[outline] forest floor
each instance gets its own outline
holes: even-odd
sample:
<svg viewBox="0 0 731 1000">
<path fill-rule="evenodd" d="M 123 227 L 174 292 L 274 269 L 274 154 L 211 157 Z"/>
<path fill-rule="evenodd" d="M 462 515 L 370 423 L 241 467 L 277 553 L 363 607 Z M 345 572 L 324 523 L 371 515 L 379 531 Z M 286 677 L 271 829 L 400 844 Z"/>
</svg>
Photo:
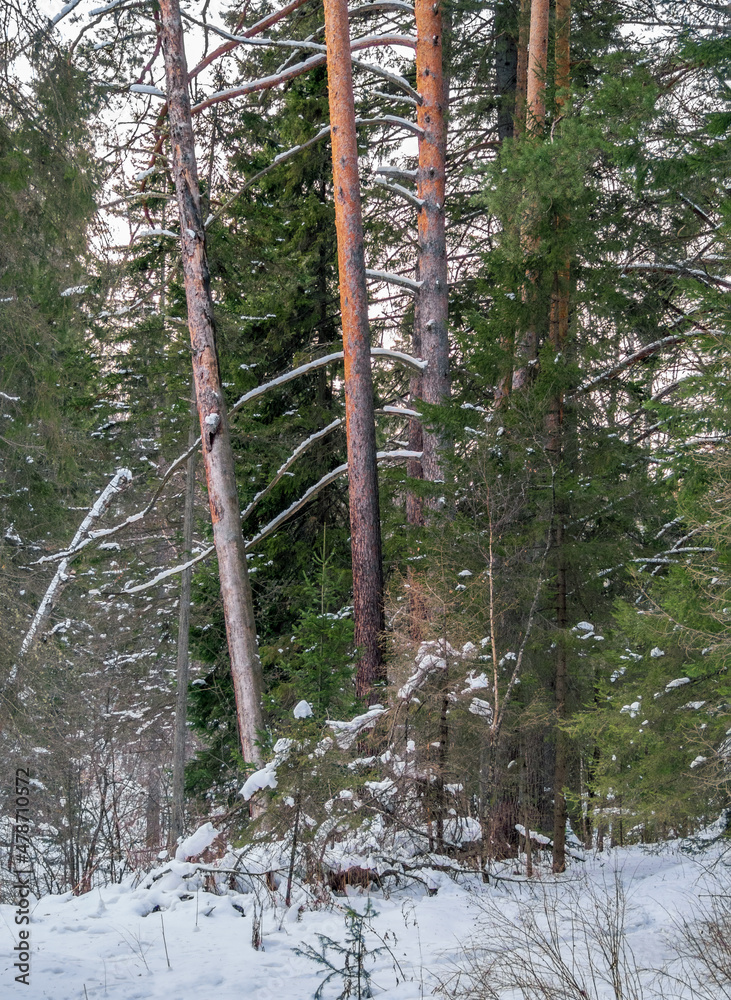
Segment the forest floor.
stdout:
<svg viewBox="0 0 731 1000">
<path fill-rule="evenodd" d="M 361 941 L 368 951 L 362 968 L 371 975 L 371 994 L 384 1000 L 416 1000 L 437 995 L 441 982 L 451 996 L 512 998 L 518 983 L 555 977 L 550 996 L 613 998 L 730 996 L 721 987 L 706 993 L 688 985 L 692 962 L 684 956 L 683 923 L 697 927 L 717 897 L 730 893 L 731 857 L 727 844 L 678 841 L 662 845 L 616 849 L 574 861 L 568 873 L 554 878 L 545 866 L 529 881 L 511 864 L 487 885 L 474 874 L 421 869 L 422 882 L 389 886 L 369 893 L 355 887 L 312 910 L 303 904 L 309 890 L 300 886 L 289 909 L 258 880 L 244 893 L 219 888 L 220 895 L 191 886 L 201 870 L 188 861 L 167 861 L 147 875 L 81 895 L 45 896 L 32 903 L 30 985 L 15 982 L 18 935 L 13 905 L 0 905 L 0 995 L 35 1000 L 138 1000 L 203 1000 L 310 1000 L 331 970 L 301 952 L 309 945 L 321 952 L 323 934 L 351 953 L 327 952 L 334 968 L 344 969 L 323 988 L 323 998 L 369 996 L 363 975 L 358 992 L 356 952 Z M 471 971 L 483 980 L 482 992 L 458 993 L 457 973 L 464 989 Z M 255 921 L 260 921 L 262 948 L 251 947 Z M 369 903 L 375 913 L 361 923 L 352 913 L 363 913 Z M 348 910 L 355 939 L 348 946 Z"/>
</svg>

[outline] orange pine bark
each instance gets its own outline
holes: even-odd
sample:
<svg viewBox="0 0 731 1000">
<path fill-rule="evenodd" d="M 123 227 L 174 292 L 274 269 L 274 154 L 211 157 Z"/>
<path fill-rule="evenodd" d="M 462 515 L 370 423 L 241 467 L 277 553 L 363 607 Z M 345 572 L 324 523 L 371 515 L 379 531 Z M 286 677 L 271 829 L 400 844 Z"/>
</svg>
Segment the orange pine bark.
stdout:
<svg viewBox="0 0 731 1000">
<path fill-rule="evenodd" d="M 362 654 L 357 666 L 356 691 L 360 697 L 371 698 L 376 684 L 385 680 L 385 670 L 381 650 L 383 627 L 383 586 L 375 427 L 362 218 L 347 0 L 324 0 L 333 173 L 342 329 L 344 343 L 346 422 L 349 485 L 355 640 Z"/>
</svg>

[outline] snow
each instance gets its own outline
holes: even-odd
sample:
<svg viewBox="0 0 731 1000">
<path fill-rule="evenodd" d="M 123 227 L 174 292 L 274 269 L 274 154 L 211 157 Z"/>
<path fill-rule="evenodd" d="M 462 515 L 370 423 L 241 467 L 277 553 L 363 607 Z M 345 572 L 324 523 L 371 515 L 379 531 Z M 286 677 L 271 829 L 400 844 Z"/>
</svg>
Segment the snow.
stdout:
<svg viewBox="0 0 731 1000">
<path fill-rule="evenodd" d="M 276 762 L 270 762 L 263 768 L 251 774 L 242 787 L 240 793 L 247 802 L 257 791 L 270 787 L 273 789 L 277 787 L 276 766 Z"/>
<path fill-rule="evenodd" d="M 207 822 L 200 827 L 191 835 L 180 843 L 175 853 L 175 859 L 178 861 L 185 861 L 190 858 L 198 856 L 209 847 L 219 835 L 219 831 L 215 829 L 211 823 Z"/>
<path fill-rule="evenodd" d="M 494 865 L 489 885 L 447 856 L 423 856 L 398 867 L 399 879 L 384 875 L 384 889 L 347 886 L 345 898 L 332 895 L 325 905 L 308 883 L 295 883 L 291 908 L 284 906 L 281 882 L 286 882 L 287 852 L 285 843 L 226 854 L 218 868 L 175 859 L 161 862 L 148 873 L 80 895 L 47 895 L 32 901 L 30 986 L 13 988 L 10 954 L 18 939 L 14 903 L 0 905 L 0 925 L 8 996 L 22 995 L 30 1000 L 162 1000 L 216 996 L 220 1000 L 309 1000 L 325 977 L 322 968 L 302 954 L 308 945 L 318 948 L 320 934 L 344 943 L 346 906 L 362 913 L 370 900 L 375 914 L 365 927 L 371 951 L 384 940 L 393 942 L 393 955 L 386 952 L 367 958 L 380 1000 L 424 1000 L 441 995 L 437 984 L 491 948 L 494 955 L 540 956 L 521 932 L 533 921 L 543 927 L 553 913 L 565 959 L 576 962 L 577 977 L 586 983 L 591 961 L 602 954 L 576 934 L 577 915 L 588 914 L 587 934 L 611 931 L 612 904 L 617 888 L 626 901 L 624 940 L 635 956 L 647 997 L 657 968 L 667 966 L 669 976 L 679 972 L 678 928 L 684 920 L 692 920 L 710 893 L 720 893 L 729 878 L 713 840 L 722 833 L 722 820 L 693 842 L 618 849 L 572 864 L 565 876 L 552 877 L 546 864 L 531 881 L 514 864 Z M 395 867 L 376 850 L 344 844 L 326 858 L 328 871 L 345 871 L 354 864 L 383 874 Z M 664 991 L 675 1000 L 691 1000 L 699 995 L 678 981 Z M 531 830 L 536 866 L 549 838 Z M 262 950 L 250 946 L 254 917 L 261 919 Z M 610 995 L 602 982 L 588 995 L 606 1000 Z M 266 873 L 271 871 L 279 890 L 267 889 Z M 330 1000 L 344 989 L 340 982 L 326 997 Z M 476 831 L 469 823 L 463 829 L 464 840 Z M 236 867 L 235 889 L 227 873 Z M 506 937 L 516 931 L 511 949 Z M 459 820 L 447 824 L 455 833 Z"/>
<path fill-rule="evenodd" d="M 472 714 L 486 718 L 491 721 L 493 716 L 493 708 L 487 701 L 477 698 L 473 698 L 470 703 L 468 711 Z"/>
<path fill-rule="evenodd" d="M 381 705 L 371 705 L 367 712 L 349 721 L 328 720 L 327 724 L 335 731 L 338 745 L 344 749 L 348 749 L 355 741 L 361 732 L 374 726 L 379 717 L 389 711 Z"/>
<path fill-rule="evenodd" d="M 136 84 L 132 84 L 129 88 L 130 92 L 140 94 L 154 96 L 166 99 L 166 94 L 158 88 L 150 85 Z"/>
<path fill-rule="evenodd" d="M 311 705 L 305 700 L 301 700 L 295 707 L 293 711 L 294 718 L 299 719 L 309 718 L 314 714 Z"/>
<path fill-rule="evenodd" d="M 690 683 L 690 677 L 681 677 L 671 680 L 665 687 L 665 691 L 668 692 L 674 689 L 684 685 Z"/>
<path fill-rule="evenodd" d="M 171 230 L 160 227 L 153 227 L 140 230 L 136 233 L 135 239 L 147 237 L 164 236 L 171 237 L 175 239 L 179 239 L 179 234 Z"/>
<path fill-rule="evenodd" d="M 658 647 L 654 647 L 650 653 L 651 658 L 659 658 L 665 655 L 664 651 Z"/>
</svg>

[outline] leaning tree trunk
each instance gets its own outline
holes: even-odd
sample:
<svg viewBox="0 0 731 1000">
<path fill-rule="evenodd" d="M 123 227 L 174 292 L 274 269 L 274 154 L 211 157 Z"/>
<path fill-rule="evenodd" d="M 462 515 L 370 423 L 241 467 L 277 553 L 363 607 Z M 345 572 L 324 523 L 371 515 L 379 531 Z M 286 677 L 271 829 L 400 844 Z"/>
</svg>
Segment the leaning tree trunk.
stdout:
<svg viewBox="0 0 731 1000">
<path fill-rule="evenodd" d="M 211 292 L 194 143 L 182 25 L 179 0 L 160 0 L 162 45 L 166 70 L 172 170 L 175 183 L 180 219 L 183 271 L 192 348 L 193 372 L 202 439 L 202 447 L 216 551 L 242 751 L 246 761 L 259 762 L 260 752 L 256 742 L 262 723 L 262 678 L 236 483 L 234 460 L 216 353 Z"/>
<path fill-rule="evenodd" d="M 361 652 L 356 675 L 356 692 L 361 697 L 370 699 L 375 685 L 386 680 L 381 647 L 383 627 L 383 580 L 374 411 L 364 247 L 347 0 L 325 0 L 324 7 L 335 207 L 342 329 L 344 346 L 346 419 L 355 633 L 355 641 Z"/>
</svg>

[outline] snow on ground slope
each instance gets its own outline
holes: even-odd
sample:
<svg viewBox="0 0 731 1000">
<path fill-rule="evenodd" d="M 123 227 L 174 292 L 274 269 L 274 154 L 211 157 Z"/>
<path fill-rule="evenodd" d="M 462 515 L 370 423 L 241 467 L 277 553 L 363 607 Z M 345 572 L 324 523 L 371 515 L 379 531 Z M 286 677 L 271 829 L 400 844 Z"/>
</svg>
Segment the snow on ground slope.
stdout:
<svg viewBox="0 0 731 1000">
<path fill-rule="evenodd" d="M 585 915 L 589 928 L 600 931 L 617 896 L 617 875 L 626 894 L 625 934 L 639 966 L 653 969 L 674 959 L 678 920 L 692 917 L 704 895 L 728 881 L 730 858 L 716 845 L 699 852 L 678 843 L 657 848 L 631 848 L 589 857 L 558 879 L 546 874 L 527 882 L 509 866 L 502 871 L 506 879 L 486 885 L 475 875 L 450 876 L 447 872 L 421 870 L 423 880 L 368 893 L 358 888 L 319 909 L 303 908 L 308 889 L 297 887 L 293 906 L 274 905 L 264 878 L 250 880 L 248 892 L 227 890 L 219 877 L 219 895 L 204 890 L 197 867 L 188 861 L 168 860 L 142 880 L 97 889 L 83 896 L 47 896 L 34 903 L 31 927 L 30 986 L 15 982 L 13 949 L 18 940 L 14 906 L 0 905 L 0 996 L 54 1000 L 159 1000 L 309 1000 L 329 971 L 296 950 L 310 945 L 320 950 L 320 935 L 345 943 L 347 906 L 362 912 L 370 901 L 376 913 L 364 933 L 368 947 L 387 947 L 365 965 L 372 974 L 373 995 L 384 1000 L 418 1000 L 432 995 L 438 981 L 447 979 L 478 950 L 506 948 L 505 928 L 535 917 L 535 927 L 549 926 L 554 911 L 561 938 L 567 942 L 577 914 Z M 322 996 L 335 999 L 344 989 L 344 980 L 336 975 Z M 253 923 L 260 919 L 263 949 L 252 949 Z M 332 965 L 343 966 L 342 957 L 331 950 Z M 610 996 L 601 986 L 590 995 Z"/>
</svg>

